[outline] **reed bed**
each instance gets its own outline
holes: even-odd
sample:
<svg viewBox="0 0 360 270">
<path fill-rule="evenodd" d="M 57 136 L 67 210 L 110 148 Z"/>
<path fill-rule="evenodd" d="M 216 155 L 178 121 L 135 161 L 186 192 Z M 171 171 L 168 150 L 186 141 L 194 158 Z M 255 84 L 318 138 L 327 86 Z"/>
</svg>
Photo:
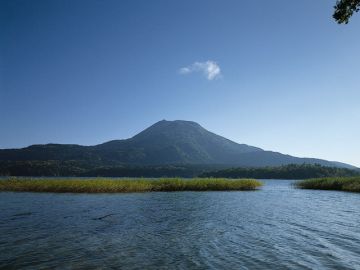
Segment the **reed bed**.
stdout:
<svg viewBox="0 0 360 270">
<path fill-rule="evenodd" d="M 333 178 L 317 178 L 300 181 L 301 182 L 296 183 L 296 187 L 304 189 L 308 189 L 329 190 L 347 191 L 352 192 L 360 192 L 360 177 L 335 177 Z"/>
<path fill-rule="evenodd" d="M 261 182 L 251 179 L 233 179 L 233 180 L 217 178 L 195 178 L 191 179 L 171 178 L 149 179 L 112 179 L 106 178 L 84 179 L 75 179 L 77 178 L 65 179 L 35 178 L 30 179 L 11 178 L 4 180 L 0 180 L 0 191 L 27 192 L 46 192 L 69 193 L 118 193 L 141 192 L 159 192 L 182 191 L 229 191 L 254 190 L 262 186 Z"/>
</svg>

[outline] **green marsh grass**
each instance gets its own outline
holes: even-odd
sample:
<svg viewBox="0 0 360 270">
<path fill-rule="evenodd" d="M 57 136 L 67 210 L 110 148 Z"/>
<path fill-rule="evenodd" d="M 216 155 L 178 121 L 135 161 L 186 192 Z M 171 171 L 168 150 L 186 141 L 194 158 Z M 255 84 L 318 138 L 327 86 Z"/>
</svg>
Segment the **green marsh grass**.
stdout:
<svg viewBox="0 0 360 270">
<path fill-rule="evenodd" d="M 354 192 L 360 192 L 360 177 L 336 177 L 332 178 L 317 178 L 305 180 L 295 183 L 296 187 L 304 189 L 308 189 L 331 190 L 345 191 Z"/>
<path fill-rule="evenodd" d="M 251 179 L 233 179 L 233 180 L 217 178 L 195 178 L 191 179 L 171 178 L 149 179 L 111 179 L 107 178 L 79 179 L 74 178 L 64 179 L 34 178 L 32 179 L 11 178 L 4 180 L 0 180 L 0 191 L 31 192 L 47 192 L 70 193 L 117 193 L 140 192 L 159 192 L 182 191 L 226 191 L 249 190 L 254 190 L 262 186 L 261 182 Z"/>
</svg>

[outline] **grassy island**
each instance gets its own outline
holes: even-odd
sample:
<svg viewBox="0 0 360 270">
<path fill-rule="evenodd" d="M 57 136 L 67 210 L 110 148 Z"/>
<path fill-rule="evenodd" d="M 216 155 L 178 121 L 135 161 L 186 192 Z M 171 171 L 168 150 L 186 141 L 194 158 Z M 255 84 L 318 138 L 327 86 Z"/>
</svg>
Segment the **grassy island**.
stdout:
<svg viewBox="0 0 360 270">
<path fill-rule="evenodd" d="M 295 184 L 298 188 L 307 189 L 331 190 L 345 191 L 354 192 L 360 192 L 360 177 L 336 177 L 332 178 L 326 178 L 310 179 L 301 181 Z"/>
<path fill-rule="evenodd" d="M 64 179 L 36 178 L 32 179 L 10 178 L 6 180 L 0 180 L 0 191 L 31 192 L 85 193 L 117 193 L 140 192 L 159 192 L 182 191 L 227 191 L 254 190 L 262 186 L 261 182 L 250 179 L 237 179 L 231 180 L 227 179 L 213 178 L 201 179 L 197 178 L 189 179 L 171 178 L 149 179 L 111 179 L 107 178 L 79 179 L 74 178 Z"/>
</svg>

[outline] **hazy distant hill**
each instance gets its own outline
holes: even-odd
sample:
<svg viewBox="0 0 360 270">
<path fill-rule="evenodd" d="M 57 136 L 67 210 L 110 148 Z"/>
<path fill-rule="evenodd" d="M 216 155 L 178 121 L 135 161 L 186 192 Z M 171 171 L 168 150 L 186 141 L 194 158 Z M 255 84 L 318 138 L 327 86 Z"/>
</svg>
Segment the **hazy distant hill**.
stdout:
<svg viewBox="0 0 360 270">
<path fill-rule="evenodd" d="M 355 168 L 351 165 L 312 158 L 299 158 L 275 152 L 265 151 L 259 148 L 243 144 L 239 144 L 208 131 L 195 122 L 187 121 L 162 121 L 158 122 L 131 138 L 124 140 L 116 140 L 93 146 L 70 145 L 58 144 L 34 145 L 20 149 L 8 149 L 0 150 L 0 162 L 7 165 L 15 163 L 20 164 L 33 164 L 37 162 L 60 162 L 91 169 L 100 166 L 149 165 L 184 164 L 210 165 L 214 164 L 221 165 L 253 167 L 276 166 L 291 164 L 301 164 L 305 163 L 339 167 Z"/>
</svg>

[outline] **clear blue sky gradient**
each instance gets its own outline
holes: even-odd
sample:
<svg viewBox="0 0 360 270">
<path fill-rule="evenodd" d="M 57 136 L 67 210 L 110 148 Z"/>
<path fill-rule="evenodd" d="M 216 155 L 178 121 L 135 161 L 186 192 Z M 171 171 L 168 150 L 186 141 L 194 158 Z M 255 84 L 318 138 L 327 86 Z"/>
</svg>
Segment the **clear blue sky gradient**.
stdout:
<svg viewBox="0 0 360 270">
<path fill-rule="evenodd" d="M 1 0 L 0 5 L 0 148 L 11 148 L 52 142 L 91 145 L 114 139 L 128 138 L 157 121 L 179 119 L 196 121 L 209 130 L 240 143 L 245 143 L 266 149 L 303 157 L 314 157 L 340 161 L 360 166 L 360 92 L 359 81 L 360 59 L 360 14 L 356 14 L 348 25 L 337 25 L 331 17 L 335 0 L 308 0 L 296 1 L 282 0 L 222 1 L 218 0 L 176 1 L 163 0 L 145 1 L 43 0 Z M 215 60 L 221 68 L 222 78 L 210 81 L 198 73 L 180 75 L 179 69 L 195 61 Z"/>
</svg>

